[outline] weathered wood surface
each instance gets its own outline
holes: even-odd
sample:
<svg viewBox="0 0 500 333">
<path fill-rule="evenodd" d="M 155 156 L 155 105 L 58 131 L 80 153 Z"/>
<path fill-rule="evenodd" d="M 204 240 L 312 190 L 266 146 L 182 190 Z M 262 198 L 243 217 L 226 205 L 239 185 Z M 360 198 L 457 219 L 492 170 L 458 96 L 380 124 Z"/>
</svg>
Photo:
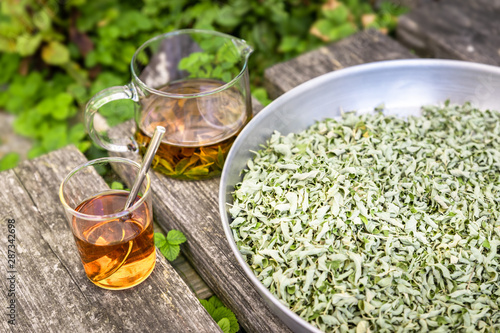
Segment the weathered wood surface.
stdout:
<svg viewBox="0 0 500 333">
<path fill-rule="evenodd" d="M 411 58 L 416 58 L 410 51 L 391 38 L 375 30 L 363 31 L 337 42 L 310 52 L 306 53 L 288 61 L 275 65 L 265 70 L 264 78 L 266 88 L 270 97 L 275 98 L 300 84 L 323 74 L 350 66 L 377 61 Z"/>
<path fill-rule="evenodd" d="M 170 262 L 172 266 L 198 299 L 207 299 L 214 295 L 213 291 L 206 284 L 189 262 L 182 252 L 181 252 L 177 258 L 174 261 Z M 159 223 L 154 222 L 154 233 L 158 232 L 164 234 L 166 237 L 167 233 L 157 224 Z"/>
<path fill-rule="evenodd" d="M 218 198 L 219 178 L 202 181 L 181 181 L 169 178 L 157 173 L 152 173 L 152 180 L 154 215 L 158 224 L 165 230 L 175 229 L 180 230 L 186 235 L 187 243 L 181 246 L 188 259 L 209 286 L 219 297 L 236 315 L 241 326 L 248 332 L 289 332 L 288 328 L 269 309 L 239 266 L 228 244 L 223 231 L 218 208 Z M 113 128 L 110 134 L 114 137 L 129 137 L 134 129 L 133 122 L 128 122 L 117 127 Z M 138 160 L 140 156 L 130 153 L 116 155 Z M 253 109 L 255 115 L 262 107 L 257 101 L 253 100 Z M 122 174 L 125 180 L 131 176 Z"/>
<path fill-rule="evenodd" d="M 399 18 L 397 30 L 397 38 L 401 43 L 414 50 L 421 56 L 426 57 L 457 59 L 500 66 L 500 0 L 442 0 L 440 1 L 426 3 L 407 14 Z"/>
<path fill-rule="evenodd" d="M 4 188 L 1 194 L 2 226 L 10 218 L 16 219 L 16 240 L 18 260 L 16 290 L 18 325 L 12 326 L 2 321 L 2 331 L 25 332 L 130 332 L 135 331 L 162 332 L 221 332 L 218 327 L 175 271 L 159 252 L 154 271 L 145 282 L 128 290 L 112 291 L 99 288 L 89 281 L 84 273 L 74 241 L 58 197 L 59 184 L 69 171 L 87 159 L 72 146 L 21 164 L 14 170 L 0 174 L 0 183 Z M 6 278 L 3 270 L 0 284 L 5 287 Z M 97 182 L 81 185 L 95 187 Z M 3 245 L 0 251 L 4 252 L 7 247 Z"/>
<path fill-rule="evenodd" d="M 87 299 L 71 277 L 67 269 L 52 249 L 53 244 L 49 244 L 46 239 L 42 237 L 42 233 L 47 230 L 46 224 L 54 221 L 45 221 L 42 216 L 13 170 L 0 173 L 0 183 L 2 187 L 0 194 L 0 208 L 2 224 L 2 240 L 0 250 L 2 257 L 2 272 L 0 283 L 5 299 L 15 299 L 15 326 L 8 324 L 5 314 L 8 304 L 2 301 L 2 320 L 0 326 L 2 332 L 60 332 L 62 327 L 72 332 L 82 332 L 86 329 L 96 332 L 104 332 L 113 331 L 113 326 L 107 313 L 99 309 L 97 305 Z M 7 268 L 7 222 L 10 218 L 15 220 L 15 273 L 6 273 L 13 270 Z M 15 297 L 6 297 L 9 289 L 14 290 Z M 10 282 L 6 279 L 13 276 L 14 288 L 10 288 Z M 78 258 L 78 254 L 73 253 L 75 262 Z"/>
<path fill-rule="evenodd" d="M 192 266 L 185 256 L 181 253 L 174 261 L 170 263 L 179 275 L 188 286 L 198 299 L 207 299 L 214 295 L 213 291 L 212 291 Z"/>
</svg>

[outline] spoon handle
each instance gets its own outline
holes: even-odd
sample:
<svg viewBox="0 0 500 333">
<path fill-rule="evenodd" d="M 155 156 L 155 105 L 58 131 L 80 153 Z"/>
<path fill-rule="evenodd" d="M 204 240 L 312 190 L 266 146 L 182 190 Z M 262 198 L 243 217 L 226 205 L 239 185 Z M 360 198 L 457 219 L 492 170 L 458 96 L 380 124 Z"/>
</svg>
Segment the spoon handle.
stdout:
<svg viewBox="0 0 500 333">
<path fill-rule="evenodd" d="M 155 130 L 152 138 L 149 144 L 149 146 L 143 159 L 141 166 L 129 195 L 127 201 L 125 205 L 124 210 L 128 209 L 133 203 L 139 191 L 141 185 L 150 167 L 155 154 L 158 148 L 165 133 L 165 128 L 161 126 L 157 126 Z"/>
</svg>

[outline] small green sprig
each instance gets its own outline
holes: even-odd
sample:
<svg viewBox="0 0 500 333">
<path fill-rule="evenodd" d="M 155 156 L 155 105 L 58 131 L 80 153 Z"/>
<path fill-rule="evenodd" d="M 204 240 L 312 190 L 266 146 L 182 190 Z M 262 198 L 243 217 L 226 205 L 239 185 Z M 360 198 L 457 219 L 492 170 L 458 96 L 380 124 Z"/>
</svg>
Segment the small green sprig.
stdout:
<svg viewBox="0 0 500 333">
<path fill-rule="evenodd" d="M 239 324 L 235 315 L 229 308 L 225 307 L 223 303 L 214 294 L 210 299 L 206 300 L 200 300 L 200 302 L 210 315 L 217 323 L 221 329 L 225 333 L 235 333 L 239 331 Z"/>
<path fill-rule="evenodd" d="M 124 187 L 122 183 L 117 181 L 113 181 L 111 184 L 111 189 L 118 190 L 124 190 Z"/>
<path fill-rule="evenodd" d="M 177 230 L 170 230 L 166 237 L 161 233 L 154 233 L 154 240 L 155 246 L 159 248 L 160 252 L 167 258 L 167 260 L 171 261 L 175 260 L 178 256 L 180 251 L 180 245 L 186 241 L 186 237 L 181 231 Z"/>
</svg>

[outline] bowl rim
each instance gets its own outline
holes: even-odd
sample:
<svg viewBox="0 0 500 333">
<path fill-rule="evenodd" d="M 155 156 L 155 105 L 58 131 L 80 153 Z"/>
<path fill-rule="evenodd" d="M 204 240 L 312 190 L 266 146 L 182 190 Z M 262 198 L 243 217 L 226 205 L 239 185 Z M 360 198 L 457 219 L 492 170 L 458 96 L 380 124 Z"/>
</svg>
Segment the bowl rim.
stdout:
<svg viewBox="0 0 500 333">
<path fill-rule="evenodd" d="M 232 146 L 226 158 L 226 161 L 231 161 L 237 152 L 247 133 L 253 129 L 260 119 L 268 116 L 276 109 L 288 101 L 291 96 L 300 94 L 333 80 L 338 80 L 344 77 L 354 75 L 361 72 L 368 72 L 374 70 L 404 68 L 442 68 L 465 69 L 478 72 L 484 72 L 496 74 L 500 79 L 500 67 L 484 64 L 458 60 L 438 59 L 421 59 L 404 59 L 380 61 L 357 65 L 341 69 L 321 75 L 298 85 L 280 96 L 260 111 L 243 129 L 239 134 Z M 229 176 L 229 164 L 225 163 L 222 171 L 219 189 L 219 211 L 224 232 L 231 249 L 239 264 L 260 295 L 265 295 L 270 302 L 284 314 L 288 315 L 289 318 L 302 328 L 312 332 L 319 333 L 323 332 L 302 318 L 286 306 L 263 285 L 258 279 L 239 251 L 234 240 L 226 207 L 231 202 L 226 202 L 227 193 L 226 189 L 228 185 L 227 180 Z M 264 298 L 264 303 L 269 304 Z M 274 314 L 280 317 L 275 311 Z"/>
</svg>

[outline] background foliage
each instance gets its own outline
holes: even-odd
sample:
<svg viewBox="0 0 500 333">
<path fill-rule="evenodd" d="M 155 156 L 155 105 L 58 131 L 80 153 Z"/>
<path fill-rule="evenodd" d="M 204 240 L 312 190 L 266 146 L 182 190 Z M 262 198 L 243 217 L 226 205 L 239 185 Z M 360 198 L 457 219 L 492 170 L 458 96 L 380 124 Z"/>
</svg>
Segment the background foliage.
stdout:
<svg viewBox="0 0 500 333">
<path fill-rule="evenodd" d="M 173 30 L 185 28 L 215 29 L 244 39 L 256 49 L 249 63 L 253 94 L 265 104 L 269 101 L 265 92 L 260 86 L 264 69 L 275 63 L 289 59 L 323 44 L 343 38 L 361 29 L 373 27 L 389 33 L 395 26 L 397 18 L 405 9 L 384 1 L 375 10 L 367 0 L 332 0 L 320 1 L 298 0 L 222 0 L 217 2 L 189 0 L 168 1 L 160 0 L 3 0 L 0 5 L 0 109 L 15 114 L 14 131 L 33 140 L 33 146 L 27 157 L 32 158 L 71 143 L 93 155 L 96 149 L 89 140 L 83 127 L 81 110 L 92 95 L 109 86 L 126 84 L 130 78 L 129 63 L 136 48 L 153 36 Z M 102 112 L 111 126 L 132 117 L 132 109 L 124 113 L 122 108 L 107 107 Z M 7 154 L 0 162 L 0 170 L 15 166 L 20 158 L 15 154 Z"/>
</svg>

